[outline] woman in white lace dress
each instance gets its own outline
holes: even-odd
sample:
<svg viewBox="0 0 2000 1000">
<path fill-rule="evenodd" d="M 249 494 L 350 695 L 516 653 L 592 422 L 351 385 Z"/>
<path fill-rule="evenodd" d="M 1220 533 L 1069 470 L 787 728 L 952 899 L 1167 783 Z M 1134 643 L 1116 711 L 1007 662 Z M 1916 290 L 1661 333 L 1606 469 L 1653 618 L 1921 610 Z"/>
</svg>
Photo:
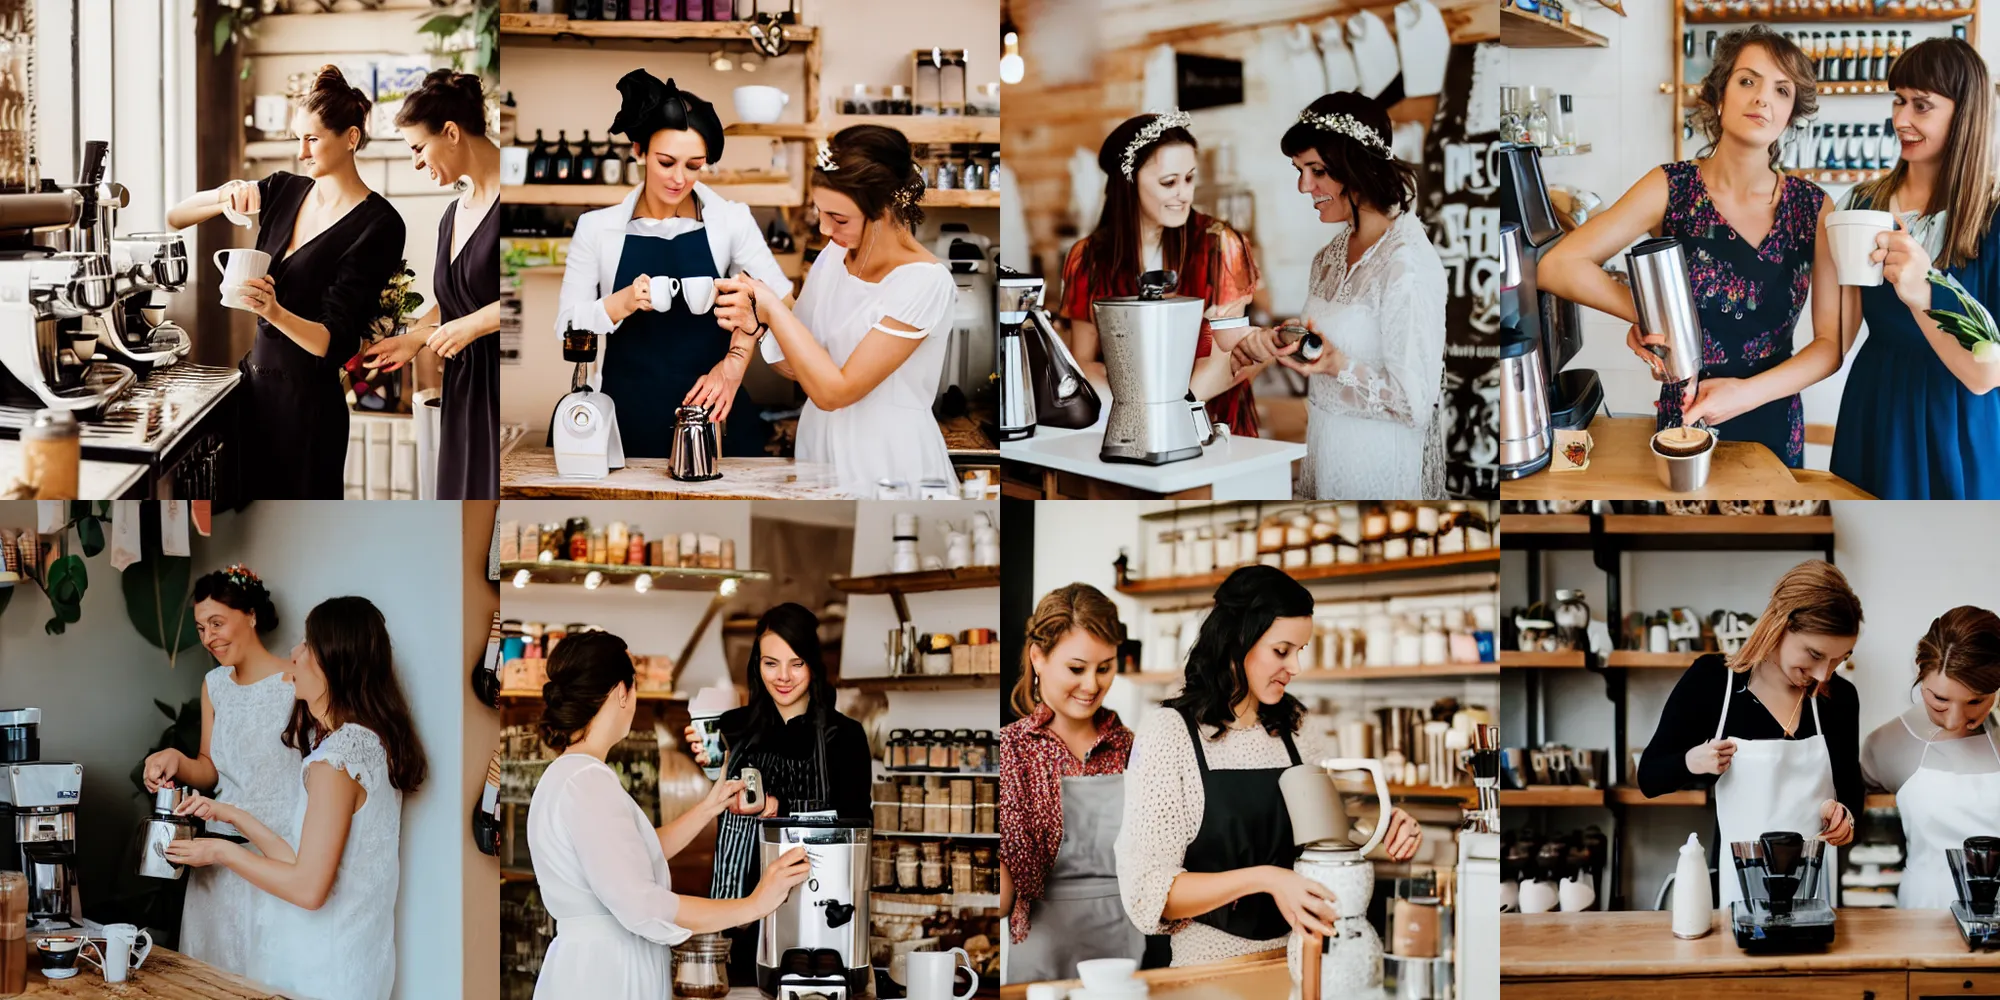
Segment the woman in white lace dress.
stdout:
<svg viewBox="0 0 2000 1000">
<path fill-rule="evenodd" d="M 203 685 L 201 747 L 194 759 L 171 747 L 146 758 L 143 777 L 148 792 L 178 784 L 201 789 L 270 826 L 288 823 L 302 794 L 296 778 L 302 755 L 282 742 L 295 699 L 288 661 L 266 650 L 259 635 L 277 627 L 277 615 L 268 590 L 249 568 L 238 564 L 199 577 L 192 592 L 198 637 L 220 665 L 206 673 Z M 247 973 L 249 960 L 262 946 L 259 927 L 253 916 L 259 891 L 227 868 L 213 867 L 189 872 L 178 949 L 194 958 L 238 974 Z M 207 834 L 244 844 L 243 836 L 229 823 L 217 821 L 207 825 Z"/>
<path fill-rule="evenodd" d="M 780 295 L 749 274 L 717 280 L 716 320 L 725 326 L 766 335 L 762 353 L 779 373 L 798 382 L 808 398 L 799 418 L 795 454 L 799 462 L 831 464 L 844 491 L 870 497 L 882 480 L 902 481 L 914 489 L 921 480 L 955 480 L 945 439 L 932 411 L 950 335 L 957 290 L 950 271 L 913 235 L 925 216 L 920 206 L 925 186 L 903 133 L 883 126 L 865 125 L 844 128 L 819 150 L 812 188 L 821 231 L 832 242 L 817 258 L 792 309 L 785 306 Z"/>
<path fill-rule="evenodd" d="M 298 1000 L 387 1000 L 395 978 L 395 911 L 399 879 L 400 813 L 403 793 L 414 791 L 426 777 L 426 759 L 392 665 L 392 648 L 381 612 L 365 598 L 330 598 L 307 614 L 304 639 L 291 654 L 297 699 L 284 741 L 305 754 L 298 778 L 305 792 L 280 833 L 235 806 L 199 796 L 182 805 L 182 813 L 234 825 L 256 850 L 215 838 L 181 841 L 166 849 L 169 859 L 182 865 L 227 867 L 263 892 L 255 912 L 261 942 L 247 975 Z"/>
<path fill-rule="evenodd" d="M 1240 363 L 1256 363 L 1276 354 L 1280 363 L 1308 376 L 1307 455 L 1294 490 L 1307 499 L 1443 499 L 1443 428 L 1439 422 L 1445 347 L 1446 274 L 1422 224 L 1410 210 L 1415 191 L 1414 170 L 1391 155 L 1390 122 L 1384 110 L 1357 92 L 1327 94 L 1310 104 L 1281 142 L 1299 172 L 1299 192 L 1310 195 L 1321 222 L 1343 226 L 1315 260 L 1303 323 L 1321 333 L 1326 346 L 1314 361 L 1297 358 L 1298 344 L 1279 350 L 1269 330 L 1245 337 L 1236 351 Z"/>
</svg>

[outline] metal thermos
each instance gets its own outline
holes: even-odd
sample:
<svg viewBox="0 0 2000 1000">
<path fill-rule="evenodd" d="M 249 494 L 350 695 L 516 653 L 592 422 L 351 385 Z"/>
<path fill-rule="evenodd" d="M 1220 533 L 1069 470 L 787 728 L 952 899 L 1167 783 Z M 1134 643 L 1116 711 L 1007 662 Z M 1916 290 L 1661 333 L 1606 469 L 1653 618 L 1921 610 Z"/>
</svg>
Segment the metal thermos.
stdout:
<svg viewBox="0 0 2000 1000">
<path fill-rule="evenodd" d="M 1500 478 L 1516 479 L 1546 468 L 1552 456 L 1552 432 L 1548 399 L 1548 380 L 1539 339 L 1532 323 L 1523 321 L 1519 290 L 1522 284 L 1524 245 L 1519 223 L 1502 223 L 1501 235 L 1500 428 Z"/>
<path fill-rule="evenodd" d="M 179 804 L 190 797 L 192 790 L 185 787 L 164 787 L 155 793 L 153 814 L 143 824 L 138 874 L 145 877 L 165 879 L 180 879 L 186 869 L 167 860 L 165 850 L 171 843 L 195 838 L 194 818 L 176 815 L 174 811 Z"/>
<path fill-rule="evenodd" d="M 720 435 L 705 406 L 688 405 L 677 408 L 675 425 L 672 432 L 669 474 L 678 481 L 708 481 L 720 478 Z"/>
<path fill-rule="evenodd" d="M 1002 441 L 1020 440 L 1034 435 L 1037 418 L 1034 393 L 1024 332 L 1032 311 L 1040 302 L 1045 287 L 1043 279 L 1010 273 L 1003 273 L 997 283 L 998 315 L 1001 330 L 1000 351 L 1001 388 L 999 436 Z"/>
<path fill-rule="evenodd" d="M 1664 382 L 1687 382 L 1699 376 L 1702 358 L 1703 334 L 1689 278 L 1685 253 L 1678 239 L 1663 237 L 1643 241 L 1626 254 L 1632 292 L 1642 335 L 1665 337 L 1665 343 L 1652 348 L 1664 364 L 1654 377 Z"/>
</svg>

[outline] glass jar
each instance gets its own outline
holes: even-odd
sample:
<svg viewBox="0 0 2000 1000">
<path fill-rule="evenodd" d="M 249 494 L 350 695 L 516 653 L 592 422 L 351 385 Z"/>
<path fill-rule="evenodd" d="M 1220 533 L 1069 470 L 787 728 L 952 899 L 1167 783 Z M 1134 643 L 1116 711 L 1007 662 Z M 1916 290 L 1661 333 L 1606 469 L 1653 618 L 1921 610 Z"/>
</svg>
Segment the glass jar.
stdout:
<svg viewBox="0 0 2000 1000">
<path fill-rule="evenodd" d="M 1194 557 L 1193 553 L 1194 539 L 1192 530 L 1183 529 L 1173 532 L 1173 577 L 1185 577 L 1193 575 Z"/>
<path fill-rule="evenodd" d="M 915 890 L 921 883 L 921 869 L 917 843 L 906 842 L 897 845 L 895 867 L 896 883 L 899 888 L 906 890 Z"/>
<path fill-rule="evenodd" d="M 1411 554 L 1411 543 L 1410 536 L 1406 534 L 1393 534 L 1381 540 L 1382 552 L 1381 557 L 1383 561 L 1393 561 L 1407 559 Z"/>
<path fill-rule="evenodd" d="M 956 770 L 970 770 L 974 753 L 973 749 L 974 744 L 972 729 L 958 729 L 953 732 L 951 747 L 951 767 Z"/>
<path fill-rule="evenodd" d="M 587 561 L 596 565 L 603 565 L 606 561 L 606 541 L 605 532 L 601 529 L 592 531 L 589 536 L 587 549 L 588 555 Z"/>
<path fill-rule="evenodd" d="M 995 860 L 995 850 L 990 847 L 975 847 L 973 864 L 979 880 L 978 892 L 985 894 L 999 894 L 999 870 Z"/>
<path fill-rule="evenodd" d="M 1398 501 L 1390 504 L 1388 511 L 1388 533 L 1392 535 L 1406 534 L 1415 528 L 1415 514 L 1413 506 L 1407 502 Z"/>
<path fill-rule="evenodd" d="M 538 529 L 538 548 L 534 558 L 539 559 L 545 556 L 549 559 L 561 559 L 566 557 L 567 551 L 561 526 L 554 523 L 542 524 Z"/>
<path fill-rule="evenodd" d="M 977 730 L 974 735 L 966 756 L 965 769 L 976 772 L 985 772 L 989 770 L 993 761 L 992 746 L 995 738 L 990 730 Z"/>
<path fill-rule="evenodd" d="M 612 521 L 607 528 L 605 536 L 605 562 L 609 564 L 623 564 L 629 549 L 629 527 L 624 521 Z"/>
<path fill-rule="evenodd" d="M 675 1000 L 718 1000 L 727 996 L 730 991 L 727 968 L 730 954 L 730 940 L 718 932 L 694 935 L 672 949 L 672 989 Z"/>
<path fill-rule="evenodd" d="M 1360 516 L 1361 538 L 1364 542 L 1379 542 L 1388 532 L 1388 515 L 1380 505 L 1369 505 Z"/>
<path fill-rule="evenodd" d="M 1204 526 L 1196 529 L 1192 543 L 1192 565 L 1193 575 L 1206 575 L 1214 572 L 1217 566 L 1217 555 L 1215 541 L 1211 527 Z"/>
<path fill-rule="evenodd" d="M 909 731 L 904 729 L 893 729 L 891 733 L 887 751 L 888 757 L 888 766 L 893 769 L 906 769 L 909 765 Z"/>
<path fill-rule="evenodd" d="M 943 842 L 931 841 L 920 844 L 920 883 L 924 892 L 941 892 L 947 889 L 946 879 L 947 875 Z"/>
<path fill-rule="evenodd" d="M 942 730 L 933 733 L 932 742 L 929 747 L 927 756 L 929 768 L 933 770 L 949 770 L 953 768 L 955 755 L 952 735 Z"/>
<path fill-rule="evenodd" d="M 1241 564 L 1238 559 L 1238 539 L 1233 526 L 1224 526 L 1214 531 L 1214 564 L 1217 569 L 1233 568 Z"/>
<path fill-rule="evenodd" d="M 932 738 L 931 730 L 926 729 L 914 729 L 911 734 L 907 749 L 907 768 L 914 770 L 926 770 L 930 767 L 929 755 Z"/>
<path fill-rule="evenodd" d="M 1175 531 L 1163 530 L 1153 536 L 1152 544 L 1148 551 L 1145 571 L 1148 578 L 1167 578 L 1173 575 Z"/>
</svg>

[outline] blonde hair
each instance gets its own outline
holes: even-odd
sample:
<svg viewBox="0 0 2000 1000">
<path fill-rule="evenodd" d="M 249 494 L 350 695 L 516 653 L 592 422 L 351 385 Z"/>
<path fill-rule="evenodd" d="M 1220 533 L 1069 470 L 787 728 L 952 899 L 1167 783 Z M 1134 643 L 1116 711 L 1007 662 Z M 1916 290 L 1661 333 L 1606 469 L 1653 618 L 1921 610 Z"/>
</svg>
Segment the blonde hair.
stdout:
<svg viewBox="0 0 2000 1000">
<path fill-rule="evenodd" d="M 1863 618 L 1860 602 L 1839 570 L 1824 560 L 1811 560 L 1795 566 L 1778 579 L 1763 615 L 1758 618 L 1751 634 L 1727 663 L 1731 672 L 1745 672 L 1775 654 L 1786 632 L 1846 637 L 1857 636 Z M 1822 684 L 1816 693 L 1825 695 L 1829 686 Z"/>
<path fill-rule="evenodd" d="M 1041 701 L 1030 652 L 1038 651 L 1045 656 L 1071 629 L 1080 629 L 1115 648 L 1123 640 L 1123 627 L 1116 607 L 1102 592 L 1087 584 L 1073 583 L 1046 594 L 1040 599 L 1026 626 L 1020 675 L 1011 694 L 1011 704 L 1019 715 L 1030 715 Z"/>
</svg>

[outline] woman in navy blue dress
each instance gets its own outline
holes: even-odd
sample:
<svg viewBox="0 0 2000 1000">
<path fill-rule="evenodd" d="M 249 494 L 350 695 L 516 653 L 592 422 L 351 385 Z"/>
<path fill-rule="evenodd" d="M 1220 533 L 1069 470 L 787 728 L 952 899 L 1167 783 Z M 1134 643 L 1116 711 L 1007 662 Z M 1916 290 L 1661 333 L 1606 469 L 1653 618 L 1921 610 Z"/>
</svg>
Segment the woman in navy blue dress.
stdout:
<svg viewBox="0 0 2000 1000">
<path fill-rule="evenodd" d="M 1933 308 L 1966 312 L 1952 292 L 1929 285 L 1925 276 L 1933 266 L 1956 279 L 1989 310 L 2000 305 L 2000 230 L 1993 222 L 1996 210 L 1991 87 L 1982 58 L 1963 40 L 1939 38 L 1913 46 L 1891 67 L 1888 84 L 1895 97 L 1894 121 L 1903 161 L 1881 181 L 1855 188 L 1842 207 L 1891 211 L 1899 228 L 1879 238 L 1875 259 L 1884 262 L 1884 284 L 1860 289 L 1860 313 L 1868 329 L 1843 390 L 1831 467 L 1834 473 L 1881 499 L 2000 499 L 2000 392 L 2000 364 L 1982 364 L 1922 311 Z"/>
</svg>

